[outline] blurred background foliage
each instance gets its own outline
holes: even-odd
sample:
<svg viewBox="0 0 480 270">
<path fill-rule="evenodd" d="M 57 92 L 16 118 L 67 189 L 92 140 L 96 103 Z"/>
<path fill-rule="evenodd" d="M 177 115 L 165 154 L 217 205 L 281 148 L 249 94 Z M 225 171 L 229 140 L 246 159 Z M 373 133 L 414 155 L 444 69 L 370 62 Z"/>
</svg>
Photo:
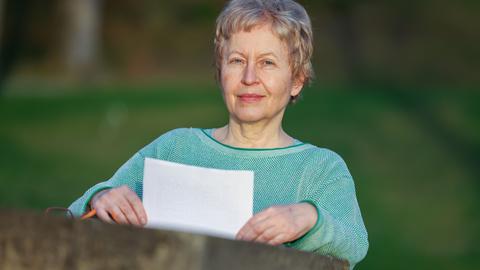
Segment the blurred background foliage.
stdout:
<svg viewBox="0 0 480 270">
<path fill-rule="evenodd" d="M 1 0 L 2 36 L 2 74 L 10 74 L 22 81 L 33 76 L 38 79 L 74 77 L 81 80 L 122 79 L 149 79 L 162 77 L 202 79 L 207 81 L 211 80 L 212 50 L 214 20 L 221 9 L 224 1 L 181 0 L 177 1 L 91 0 Z M 367 0 L 361 1 L 335 0 L 313 1 L 302 1 L 312 18 L 315 35 L 315 51 L 314 62 L 319 83 L 380 82 L 442 85 L 446 84 L 477 85 L 480 79 L 478 40 L 480 29 L 478 14 L 480 2 L 472 0 L 448 1 L 444 0 L 396 1 Z"/>
<path fill-rule="evenodd" d="M 479 231 L 480 179 L 480 98 L 479 1 L 458 0 L 382 1 L 312 0 L 301 1 L 311 16 L 315 34 L 314 64 L 316 79 L 312 86 L 305 88 L 303 100 L 288 109 L 284 122 L 287 132 L 301 140 L 335 150 L 346 160 L 356 181 L 357 194 L 370 238 L 370 252 L 357 269 L 480 269 Z M 214 22 L 225 1 L 179 0 L 175 1 L 131 0 L 0 0 L 0 207 L 42 209 L 52 205 L 67 206 L 91 185 L 106 179 L 137 150 L 164 132 L 177 127 L 217 127 L 226 123 L 227 114 L 214 78 L 213 59 L 213 42 Z"/>
</svg>

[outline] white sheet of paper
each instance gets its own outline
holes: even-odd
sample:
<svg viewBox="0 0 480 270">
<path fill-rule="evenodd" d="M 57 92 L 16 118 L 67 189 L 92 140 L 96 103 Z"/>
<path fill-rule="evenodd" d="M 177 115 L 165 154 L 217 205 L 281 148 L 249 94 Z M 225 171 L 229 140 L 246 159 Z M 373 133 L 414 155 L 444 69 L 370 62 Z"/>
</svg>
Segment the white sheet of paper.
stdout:
<svg viewBox="0 0 480 270">
<path fill-rule="evenodd" d="M 253 185 L 254 175 L 253 171 L 223 170 L 192 166 L 145 157 L 143 185 L 143 202 L 148 218 L 147 227 L 185 231 L 233 239 L 240 228 L 253 216 Z"/>
</svg>

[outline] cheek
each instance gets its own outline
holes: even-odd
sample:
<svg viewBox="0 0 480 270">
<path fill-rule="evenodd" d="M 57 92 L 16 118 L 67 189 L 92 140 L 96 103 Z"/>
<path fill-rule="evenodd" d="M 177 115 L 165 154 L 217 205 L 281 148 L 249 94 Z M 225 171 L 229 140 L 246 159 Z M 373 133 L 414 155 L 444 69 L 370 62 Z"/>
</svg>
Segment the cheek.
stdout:
<svg viewBox="0 0 480 270">
<path fill-rule="evenodd" d="M 223 93 L 226 94 L 231 93 L 234 89 L 237 82 L 236 83 L 237 77 L 234 73 L 229 70 L 224 70 L 226 69 L 222 70 L 220 81 L 222 88 Z"/>
<path fill-rule="evenodd" d="M 290 96 L 291 84 L 288 75 L 282 75 L 278 76 L 273 76 L 265 77 L 269 79 L 262 80 L 267 89 L 269 89 L 271 93 L 272 94 L 276 96 L 282 97 L 282 96 L 286 95 Z"/>
<path fill-rule="evenodd" d="M 234 95 L 233 95 L 235 87 L 235 83 L 233 81 L 231 74 L 222 71 L 220 78 L 221 88 L 222 94 L 225 104 L 229 109 L 233 106 L 234 100 Z"/>
</svg>

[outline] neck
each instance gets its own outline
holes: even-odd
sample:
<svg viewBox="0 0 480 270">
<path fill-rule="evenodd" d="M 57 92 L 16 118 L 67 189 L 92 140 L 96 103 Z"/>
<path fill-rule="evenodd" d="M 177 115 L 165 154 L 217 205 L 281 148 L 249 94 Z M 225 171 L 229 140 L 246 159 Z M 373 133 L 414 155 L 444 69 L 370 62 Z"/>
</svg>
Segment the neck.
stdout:
<svg viewBox="0 0 480 270">
<path fill-rule="evenodd" d="M 290 146 L 294 140 L 287 134 L 283 130 L 281 126 L 281 119 L 278 121 L 247 123 L 236 121 L 237 120 L 230 117 L 229 124 L 216 130 L 213 135 L 218 141 L 231 146 L 243 148 L 277 148 Z"/>
</svg>

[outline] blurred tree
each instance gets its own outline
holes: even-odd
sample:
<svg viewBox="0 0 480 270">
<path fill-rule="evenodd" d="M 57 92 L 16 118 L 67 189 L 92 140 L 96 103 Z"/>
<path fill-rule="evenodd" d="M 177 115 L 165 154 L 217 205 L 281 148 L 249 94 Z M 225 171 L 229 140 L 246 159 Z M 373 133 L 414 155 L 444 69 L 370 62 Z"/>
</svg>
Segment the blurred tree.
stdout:
<svg viewBox="0 0 480 270">
<path fill-rule="evenodd" d="M 3 13 L 3 9 L 5 1 L 6 0 L 0 0 L 0 43 L 1 45 L 2 36 L 2 32 L 4 24 L 3 17 L 4 19 Z"/>
<path fill-rule="evenodd" d="M 102 72 L 113 79 L 156 80 L 161 77 L 182 77 L 186 74 L 200 78 L 211 78 L 209 66 L 212 61 L 212 39 L 215 18 L 223 6 L 224 0 L 188 0 L 166 1 L 147 0 L 143 1 L 127 0 L 104 1 L 97 0 L 0 0 L 0 82 L 10 73 L 13 83 L 29 78 L 44 80 L 54 80 L 67 77 L 80 81 L 92 81 Z M 480 29 L 477 13 L 480 1 L 424 0 L 420 1 L 334 0 L 317 1 L 313 0 L 297 0 L 303 4 L 311 15 L 314 31 L 316 49 L 313 59 L 318 81 L 325 83 L 347 83 L 438 84 L 471 85 L 478 83 L 480 53 L 476 46 Z"/>
<path fill-rule="evenodd" d="M 27 0 L 0 0 L 0 93 L 2 90 L 4 81 L 11 71 L 15 62 L 15 60 L 18 56 L 22 42 L 22 34 L 24 31 L 24 24 L 21 23 L 26 13 L 27 7 Z"/>
<path fill-rule="evenodd" d="M 357 1 L 348 0 L 336 1 L 331 0 L 326 3 L 328 9 L 333 13 L 333 22 L 330 30 L 333 38 L 343 57 L 343 63 L 347 79 L 350 83 L 359 83 L 364 81 L 362 57 L 362 51 L 359 46 L 358 34 L 354 19 L 355 13 L 355 4 Z"/>
<path fill-rule="evenodd" d="M 98 75 L 99 69 L 100 28 L 101 24 L 101 0 L 70 0 L 64 2 L 67 16 L 66 21 L 67 21 L 65 37 L 66 37 L 66 57 L 68 72 L 76 79 L 82 81 L 92 81 Z"/>
</svg>

